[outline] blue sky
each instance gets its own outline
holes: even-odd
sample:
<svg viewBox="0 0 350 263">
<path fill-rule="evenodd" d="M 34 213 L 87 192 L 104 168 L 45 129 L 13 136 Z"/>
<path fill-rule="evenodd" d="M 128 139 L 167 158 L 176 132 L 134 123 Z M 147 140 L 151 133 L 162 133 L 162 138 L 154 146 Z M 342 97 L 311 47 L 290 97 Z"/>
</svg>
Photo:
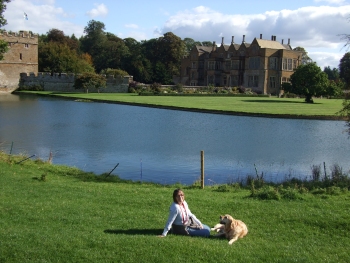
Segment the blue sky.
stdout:
<svg viewBox="0 0 350 263">
<path fill-rule="evenodd" d="M 277 40 L 286 42 L 290 39 L 292 47 L 303 46 L 308 52 L 310 57 L 323 69 L 324 66 L 338 67 L 339 61 L 348 50 L 343 47 L 345 42 L 340 35 L 350 33 L 350 0 L 296 0 L 292 1 L 270 0 L 263 1 L 259 0 L 232 1 L 224 0 L 178 0 L 174 1 L 144 0 L 99 0 L 95 1 L 85 0 L 12 0 L 8 5 L 4 15 L 8 22 L 4 29 L 13 31 L 30 30 L 39 34 L 44 34 L 53 28 L 61 30 L 67 35 L 75 34 L 78 38 L 83 34 L 84 28 L 91 19 L 105 23 L 106 32 L 110 32 L 121 38 L 132 37 L 139 41 L 158 37 L 167 32 L 172 32 L 183 39 L 187 37 L 200 41 L 215 41 L 220 44 L 223 36 L 225 44 L 230 44 L 233 35 L 236 43 L 241 43 L 244 34 L 246 42 L 250 42 L 256 37 L 263 35 L 263 39 L 271 39 L 272 34 L 277 36 Z M 23 19 L 23 12 L 27 13 L 28 20 Z"/>
</svg>

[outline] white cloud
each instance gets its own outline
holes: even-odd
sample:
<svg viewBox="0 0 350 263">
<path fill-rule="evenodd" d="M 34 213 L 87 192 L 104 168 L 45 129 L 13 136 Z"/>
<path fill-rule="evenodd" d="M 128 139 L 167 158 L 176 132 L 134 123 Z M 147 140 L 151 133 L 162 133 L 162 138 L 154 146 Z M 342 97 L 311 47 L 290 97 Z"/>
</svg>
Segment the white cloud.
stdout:
<svg viewBox="0 0 350 263">
<path fill-rule="evenodd" d="M 24 0 L 17 0 L 9 2 L 5 11 L 5 17 L 7 20 L 7 25 L 4 26 L 4 28 L 12 31 L 17 32 L 21 30 L 31 31 L 35 33 L 42 34 L 47 33 L 50 29 L 54 28 L 58 29 L 63 30 L 66 35 L 70 35 L 74 33 L 78 37 L 83 34 L 84 27 L 67 21 L 63 18 L 70 16 L 62 8 L 56 7 L 52 4 L 55 1 L 51 0 L 47 0 L 35 1 L 43 4 L 33 4 L 33 2 Z M 23 19 L 23 12 L 27 13 L 28 17 L 28 21 Z"/>
<path fill-rule="evenodd" d="M 103 4 L 95 4 L 96 8 L 94 8 L 86 13 L 90 18 L 93 18 L 99 16 L 106 16 L 108 14 L 108 10 L 106 6 Z"/>
<path fill-rule="evenodd" d="M 244 15 L 234 14 L 224 14 L 203 6 L 197 7 L 191 10 L 186 10 L 170 17 L 166 22 L 161 30 L 162 34 L 170 31 L 182 38 L 189 37 L 199 41 L 215 41 L 221 44 L 221 36 L 225 37 L 225 44 L 231 43 L 231 36 L 235 36 L 235 43 L 241 43 L 244 34 L 246 36 L 246 42 L 250 42 L 256 37 L 263 33 L 263 39 L 271 39 L 272 34 L 276 36 L 278 41 L 284 39 L 285 43 L 290 39 L 292 47 L 302 46 L 306 49 L 319 49 L 319 52 L 324 52 L 324 50 L 337 48 L 343 41 L 339 35 L 348 32 L 349 23 L 348 19 L 350 11 L 350 5 L 342 6 L 314 6 L 304 7 L 294 10 L 267 11 L 261 14 Z M 329 56 L 330 60 L 334 56 Z"/>
</svg>

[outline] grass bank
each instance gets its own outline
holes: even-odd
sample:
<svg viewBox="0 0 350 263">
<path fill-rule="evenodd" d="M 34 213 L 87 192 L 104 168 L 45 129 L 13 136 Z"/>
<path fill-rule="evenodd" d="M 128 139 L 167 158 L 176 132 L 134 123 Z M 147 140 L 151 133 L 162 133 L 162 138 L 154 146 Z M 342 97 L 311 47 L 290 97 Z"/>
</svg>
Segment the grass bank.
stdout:
<svg viewBox="0 0 350 263">
<path fill-rule="evenodd" d="M 286 98 L 247 97 L 231 96 L 224 97 L 202 96 L 141 96 L 131 93 L 68 93 L 46 92 L 31 92 L 27 91 L 24 93 L 53 96 L 57 96 L 75 99 L 97 101 L 154 107 L 183 110 L 206 112 L 224 114 L 268 117 L 291 118 L 324 119 L 337 120 L 343 119 L 337 114 L 342 108 L 342 104 L 343 100 L 339 99 L 314 99 L 315 103 L 311 104 L 305 103 L 304 99 Z"/>
<path fill-rule="evenodd" d="M 160 234 L 167 218 L 172 192 L 175 187 L 123 181 L 113 177 L 104 178 L 69 167 L 53 165 L 37 160 L 29 160 L 19 163 L 25 157 L 17 156 L 9 156 L 0 152 L 0 262 L 228 262 L 350 262 L 350 256 L 347 250 L 350 239 L 350 195 L 348 191 L 335 194 L 313 195 L 305 192 L 302 199 L 292 200 L 261 200 L 250 197 L 250 191 L 236 187 L 226 187 L 224 192 L 220 186 L 207 187 L 203 190 L 192 186 L 184 187 L 186 198 L 192 211 L 205 223 L 211 226 L 217 223 L 219 214 L 228 213 L 245 222 L 249 229 L 248 235 L 230 246 L 225 239 L 207 238 L 194 238 L 170 235 L 165 238 L 156 238 Z"/>
</svg>

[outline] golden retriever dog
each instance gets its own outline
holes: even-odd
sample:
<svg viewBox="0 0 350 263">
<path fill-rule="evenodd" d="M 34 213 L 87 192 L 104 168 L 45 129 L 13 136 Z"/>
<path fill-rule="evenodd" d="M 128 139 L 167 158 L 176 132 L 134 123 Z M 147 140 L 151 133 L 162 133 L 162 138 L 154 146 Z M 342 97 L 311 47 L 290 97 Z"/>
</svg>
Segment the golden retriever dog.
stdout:
<svg viewBox="0 0 350 263">
<path fill-rule="evenodd" d="M 229 245 L 231 245 L 239 238 L 243 238 L 246 234 L 247 236 L 248 230 L 246 224 L 239 220 L 234 219 L 233 217 L 227 214 L 223 216 L 220 216 L 220 224 L 215 225 L 211 230 L 217 232 L 217 237 L 221 237 L 222 236 L 226 237 L 229 241 Z"/>
</svg>

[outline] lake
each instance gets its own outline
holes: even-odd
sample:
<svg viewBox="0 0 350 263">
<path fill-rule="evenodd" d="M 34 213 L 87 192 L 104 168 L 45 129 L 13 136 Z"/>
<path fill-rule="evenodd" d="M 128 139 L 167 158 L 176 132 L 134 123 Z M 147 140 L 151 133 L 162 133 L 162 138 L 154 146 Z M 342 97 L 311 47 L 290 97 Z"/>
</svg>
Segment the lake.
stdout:
<svg viewBox="0 0 350 263">
<path fill-rule="evenodd" d="M 9 94 L 0 96 L 0 150 L 7 153 L 33 155 L 46 161 L 52 151 L 53 163 L 72 166 L 99 174 L 108 173 L 119 163 L 118 167 L 111 173 L 125 179 L 170 184 L 178 183 L 191 184 L 200 178 L 200 152 L 204 150 L 205 162 L 205 184 L 217 184 L 244 180 L 249 175 L 254 176 L 263 173 L 265 180 L 278 182 L 291 177 L 310 178 L 312 165 L 321 165 L 323 174 L 323 163 L 326 163 L 326 170 L 329 175 L 334 164 L 340 165 L 345 173 L 349 171 L 350 143 L 344 121 L 285 119 L 223 115 L 152 108 L 103 103 L 79 102 L 56 98 Z"/>
</svg>

